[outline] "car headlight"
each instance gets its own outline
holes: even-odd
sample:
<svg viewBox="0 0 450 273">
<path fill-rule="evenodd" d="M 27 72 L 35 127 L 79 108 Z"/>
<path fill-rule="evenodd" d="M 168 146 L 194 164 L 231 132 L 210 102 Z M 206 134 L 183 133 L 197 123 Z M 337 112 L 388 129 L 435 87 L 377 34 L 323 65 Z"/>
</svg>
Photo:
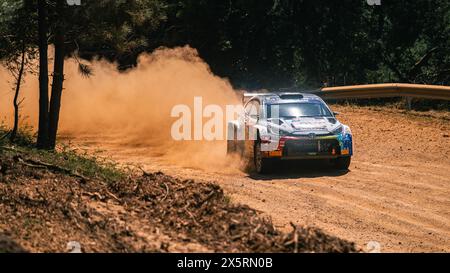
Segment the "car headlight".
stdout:
<svg viewBox="0 0 450 273">
<path fill-rule="evenodd" d="M 346 135 L 352 135 L 352 134 L 351 130 L 349 126 L 345 126 L 344 124 L 343 129 L 343 134 Z"/>
<path fill-rule="evenodd" d="M 332 131 L 332 133 L 338 135 L 344 132 L 344 127 L 341 125 L 340 124 L 337 128 Z"/>
</svg>

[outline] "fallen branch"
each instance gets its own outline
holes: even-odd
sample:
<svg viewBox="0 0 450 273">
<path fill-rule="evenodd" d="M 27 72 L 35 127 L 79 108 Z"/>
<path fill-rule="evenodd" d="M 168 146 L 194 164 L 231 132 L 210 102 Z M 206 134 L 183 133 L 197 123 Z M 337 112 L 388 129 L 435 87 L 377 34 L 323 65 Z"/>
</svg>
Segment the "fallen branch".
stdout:
<svg viewBox="0 0 450 273">
<path fill-rule="evenodd" d="M 23 153 L 25 152 L 21 149 L 19 149 L 13 146 L 0 146 L 0 150 L 4 150 L 18 153 Z"/>
<path fill-rule="evenodd" d="M 69 169 L 64 168 L 59 166 L 44 162 L 36 160 L 30 159 L 23 159 L 22 157 L 18 156 L 16 157 L 17 161 L 26 166 L 34 168 L 39 168 L 48 169 L 48 170 L 62 173 L 87 181 L 90 179 Z"/>
<path fill-rule="evenodd" d="M 295 225 L 291 222 L 290 223 L 294 230 L 293 232 L 294 234 L 293 233 L 294 237 L 293 239 L 294 245 L 294 253 L 298 253 L 298 237 L 297 226 Z"/>
<path fill-rule="evenodd" d="M 141 166 L 138 166 L 139 169 L 143 172 L 142 176 L 147 177 L 151 177 L 152 175 L 144 170 Z"/>
<path fill-rule="evenodd" d="M 167 197 L 169 194 L 169 188 L 167 184 L 163 182 L 162 182 L 164 185 L 166 189 L 166 195 L 159 201 L 164 201 Z"/>
<path fill-rule="evenodd" d="M 121 202 L 120 201 L 120 200 L 117 196 L 110 192 L 111 191 L 106 190 L 106 193 L 111 197 L 117 201 Z"/>
<path fill-rule="evenodd" d="M 0 136 L 0 141 L 1 141 L 7 138 L 11 133 L 11 131 L 9 131 L 6 133 L 1 137 Z M 2 147 L 3 149 L 3 146 Z"/>
</svg>

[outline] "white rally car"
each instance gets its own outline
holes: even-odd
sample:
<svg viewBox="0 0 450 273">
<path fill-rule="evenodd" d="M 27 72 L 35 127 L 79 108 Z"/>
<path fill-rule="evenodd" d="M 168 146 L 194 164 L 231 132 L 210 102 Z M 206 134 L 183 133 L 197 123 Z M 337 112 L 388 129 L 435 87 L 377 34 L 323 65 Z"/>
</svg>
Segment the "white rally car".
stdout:
<svg viewBox="0 0 450 273">
<path fill-rule="evenodd" d="M 244 95 L 244 112 L 239 119 L 228 123 L 227 142 L 227 153 L 238 153 L 250 159 L 258 173 L 267 173 L 271 171 L 274 161 L 302 159 L 330 159 L 337 169 L 348 169 L 353 153 L 352 133 L 349 127 L 339 122 L 336 118 L 336 113 L 332 112 L 325 102 L 318 96 L 306 93 L 271 93 L 255 94 L 249 93 Z"/>
</svg>

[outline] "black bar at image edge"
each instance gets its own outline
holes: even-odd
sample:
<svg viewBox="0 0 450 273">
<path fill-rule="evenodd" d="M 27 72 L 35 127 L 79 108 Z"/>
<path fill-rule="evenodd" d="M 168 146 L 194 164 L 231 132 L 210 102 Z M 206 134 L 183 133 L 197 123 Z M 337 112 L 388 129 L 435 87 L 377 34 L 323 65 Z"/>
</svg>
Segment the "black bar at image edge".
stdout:
<svg viewBox="0 0 450 273">
<path fill-rule="evenodd" d="M 16 270 L 23 268 L 50 270 L 58 271 L 65 268 L 75 271 L 83 272 L 87 269 L 91 270 L 118 270 L 126 272 L 150 272 L 157 267 L 172 272 L 281 272 L 286 272 L 301 268 L 314 268 L 314 271 L 328 268 L 360 271 L 368 269 L 383 271 L 388 268 L 392 269 L 396 267 L 403 270 L 411 268 L 416 270 L 421 267 L 429 271 L 433 266 L 437 267 L 448 259 L 447 254 L 217 254 L 165 254 L 160 253 L 156 254 L 0 254 L 0 263 L 5 267 L 9 262 Z"/>
</svg>

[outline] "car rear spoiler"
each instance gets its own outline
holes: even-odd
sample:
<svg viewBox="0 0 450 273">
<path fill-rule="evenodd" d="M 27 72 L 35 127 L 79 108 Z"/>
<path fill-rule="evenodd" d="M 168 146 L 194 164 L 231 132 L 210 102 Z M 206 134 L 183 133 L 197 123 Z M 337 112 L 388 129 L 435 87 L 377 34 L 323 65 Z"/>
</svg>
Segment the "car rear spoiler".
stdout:
<svg viewBox="0 0 450 273">
<path fill-rule="evenodd" d="M 242 103 L 244 104 L 251 99 L 255 97 L 268 96 L 272 96 L 276 94 L 270 93 L 244 93 L 242 97 Z"/>
</svg>

